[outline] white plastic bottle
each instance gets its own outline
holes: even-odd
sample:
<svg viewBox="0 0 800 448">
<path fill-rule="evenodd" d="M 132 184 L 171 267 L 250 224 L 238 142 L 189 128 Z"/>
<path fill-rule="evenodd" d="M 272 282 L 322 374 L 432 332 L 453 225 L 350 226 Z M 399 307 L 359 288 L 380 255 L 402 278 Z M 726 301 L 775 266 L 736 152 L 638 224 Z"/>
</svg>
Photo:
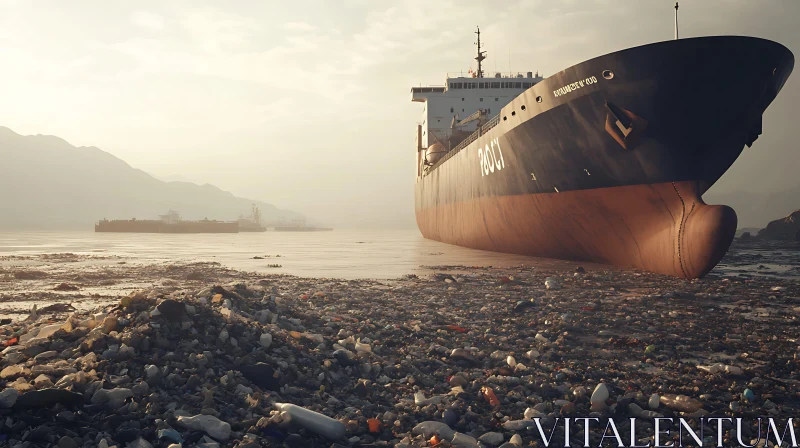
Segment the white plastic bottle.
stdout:
<svg viewBox="0 0 800 448">
<path fill-rule="evenodd" d="M 332 440 L 338 440 L 344 438 L 345 434 L 345 425 L 339 421 L 324 415 L 290 403 L 275 403 L 274 406 L 277 410 L 288 412 L 291 416 L 294 422 L 307 429 Z"/>
</svg>

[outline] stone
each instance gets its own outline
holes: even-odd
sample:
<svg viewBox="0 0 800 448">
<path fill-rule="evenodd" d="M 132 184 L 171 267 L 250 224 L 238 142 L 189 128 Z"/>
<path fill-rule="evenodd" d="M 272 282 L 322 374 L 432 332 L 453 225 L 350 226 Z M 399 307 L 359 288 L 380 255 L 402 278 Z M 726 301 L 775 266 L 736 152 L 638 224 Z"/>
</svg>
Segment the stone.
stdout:
<svg viewBox="0 0 800 448">
<path fill-rule="evenodd" d="M 186 308 L 184 304 L 175 300 L 170 299 L 166 299 L 159 304 L 156 308 L 166 320 L 176 321 L 180 319 L 184 314 L 186 312 Z"/>
<path fill-rule="evenodd" d="M 61 448 L 79 448 L 79 447 L 78 443 L 71 437 L 65 436 L 59 439 L 58 443 L 58 447 Z"/>
<path fill-rule="evenodd" d="M 127 443 L 125 446 L 127 448 L 153 448 L 153 445 L 151 444 L 147 441 L 140 437 L 136 440 L 132 442 Z"/>
<path fill-rule="evenodd" d="M 426 439 L 430 439 L 434 434 L 446 440 L 451 440 L 455 434 L 455 431 L 451 429 L 448 425 L 442 422 L 432 421 L 425 421 L 415 426 L 412 430 L 412 433 L 416 435 L 422 435 Z"/>
<path fill-rule="evenodd" d="M 19 391 L 13 388 L 5 388 L 0 394 L 0 408 L 7 409 L 13 407 L 17 400 L 19 396 Z"/>
<path fill-rule="evenodd" d="M 492 446 L 496 446 L 501 444 L 504 440 L 504 436 L 502 433 L 494 432 L 489 432 L 480 436 L 478 439 L 479 442 Z"/>
<path fill-rule="evenodd" d="M 58 356 L 58 352 L 51 350 L 52 351 L 47 351 L 40 353 L 33 358 L 35 363 L 40 363 L 45 362 L 54 358 Z"/>
<path fill-rule="evenodd" d="M 651 409 L 656 409 L 659 407 L 660 403 L 660 396 L 657 394 L 652 394 L 649 399 L 648 402 L 648 407 Z"/>
<path fill-rule="evenodd" d="M 472 365 L 477 365 L 481 363 L 478 360 L 469 350 L 462 348 L 453 349 L 450 355 L 450 358 L 456 361 L 462 361 Z"/>
<path fill-rule="evenodd" d="M 240 367 L 240 371 L 245 378 L 265 390 L 277 390 L 281 387 L 279 381 L 275 376 L 275 370 L 270 365 L 263 363 L 257 363 L 253 365 L 247 365 Z"/>
<path fill-rule="evenodd" d="M 62 389 L 55 389 L 51 388 L 28 392 L 20 396 L 15 404 L 15 408 L 26 409 L 37 409 L 49 407 L 59 404 L 68 407 L 74 407 L 83 404 L 84 399 L 82 394 Z"/>
<path fill-rule="evenodd" d="M 107 403 L 110 408 L 115 409 L 121 406 L 127 398 L 133 397 L 133 393 L 131 389 L 123 388 L 116 388 L 114 389 L 98 389 L 93 395 L 91 399 L 91 404 L 105 404 Z"/>
<path fill-rule="evenodd" d="M 264 333 L 260 336 L 259 340 L 259 344 L 264 348 L 269 348 L 272 343 L 273 339 L 271 334 L 269 333 Z"/>
<path fill-rule="evenodd" d="M 0 379 L 8 380 L 16 378 L 23 375 L 25 371 L 24 367 L 20 365 L 13 365 L 5 368 L 0 372 Z"/>
<path fill-rule="evenodd" d="M 191 417 L 181 416 L 177 418 L 178 424 L 187 428 L 190 429 L 204 432 L 215 439 L 221 441 L 226 441 L 230 437 L 231 431 L 231 426 L 226 422 L 224 422 L 213 416 L 207 415 L 196 415 Z"/>
<path fill-rule="evenodd" d="M 114 316 L 108 316 L 103 319 L 102 324 L 103 333 L 108 334 L 115 330 L 117 326 L 118 322 L 117 318 Z"/>
<path fill-rule="evenodd" d="M 702 409 L 702 403 L 695 399 L 684 395 L 679 395 L 669 394 L 661 397 L 661 403 L 668 407 L 668 408 L 682 412 L 692 413 Z"/>
<path fill-rule="evenodd" d="M 603 383 L 601 383 L 596 386 L 591 396 L 590 401 L 592 404 L 603 403 L 609 398 L 609 392 L 608 387 Z"/>
</svg>

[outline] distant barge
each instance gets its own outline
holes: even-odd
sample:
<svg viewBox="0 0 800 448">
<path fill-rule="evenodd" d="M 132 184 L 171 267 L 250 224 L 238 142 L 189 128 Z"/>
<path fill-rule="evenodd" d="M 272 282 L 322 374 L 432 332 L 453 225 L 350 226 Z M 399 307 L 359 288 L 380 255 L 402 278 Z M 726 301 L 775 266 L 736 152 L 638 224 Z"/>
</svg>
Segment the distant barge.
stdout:
<svg viewBox="0 0 800 448">
<path fill-rule="evenodd" d="M 127 220 L 101 220 L 95 226 L 95 232 L 147 233 L 237 233 L 240 231 L 239 222 L 227 222 L 204 219 L 199 221 L 185 221 L 181 219 L 177 212 L 171 211 L 166 215 L 162 215 L 159 220 L 139 220 L 135 219 Z"/>
<path fill-rule="evenodd" d="M 274 229 L 276 231 L 285 231 L 301 232 L 324 231 L 332 231 L 334 228 L 329 228 L 309 226 L 306 225 L 304 220 L 293 220 L 291 225 L 283 225 L 275 226 Z"/>
</svg>

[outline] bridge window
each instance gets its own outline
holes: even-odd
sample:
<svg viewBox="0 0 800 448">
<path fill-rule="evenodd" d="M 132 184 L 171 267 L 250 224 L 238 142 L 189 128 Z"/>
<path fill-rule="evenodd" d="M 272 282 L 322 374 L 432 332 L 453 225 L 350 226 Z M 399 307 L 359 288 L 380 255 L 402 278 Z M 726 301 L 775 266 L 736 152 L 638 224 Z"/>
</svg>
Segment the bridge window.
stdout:
<svg viewBox="0 0 800 448">
<path fill-rule="evenodd" d="M 518 89 L 522 87 L 520 82 L 516 82 L 514 85 L 514 87 Z"/>
<path fill-rule="evenodd" d="M 531 87 L 531 83 L 526 83 L 528 82 L 524 83 L 523 84 L 523 88 L 527 88 L 526 89 Z"/>
<path fill-rule="evenodd" d="M 479 84 L 479 88 L 481 89 L 485 88 L 485 84 L 487 84 L 482 82 L 480 83 Z"/>
<path fill-rule="evenodd" d="M 491 83 L 491 87 L 494 88 L 498 88 L 500 87 L 500 83 L 496 82 L 492 82 L 494 83 Z"/>
<path fill-rule="evenodd" d="M 452 113 L 454 112 L 454 108 L 452 106 L 450 109 L 451 114 Z"/>
</svg>

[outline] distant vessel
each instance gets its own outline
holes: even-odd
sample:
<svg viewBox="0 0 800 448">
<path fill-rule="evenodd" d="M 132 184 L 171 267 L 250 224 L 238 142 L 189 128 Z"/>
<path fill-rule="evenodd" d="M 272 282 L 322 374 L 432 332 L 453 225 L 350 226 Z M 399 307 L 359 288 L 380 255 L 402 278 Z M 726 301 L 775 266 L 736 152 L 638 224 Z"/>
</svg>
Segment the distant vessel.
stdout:
<svg viewBox="0 0 800 448">
<path fill-rule="evenodd" d="M 334 228 L 328 228 L 309 226 L 305 225 L 305 220 L 301 219 L 296 219 L 292 221 L 291 225 L 283 225 L 275 226 L 274 229 L 276 231 L 293 231 L 297 232 L 322 231 L 332 231 Z"/>
<path fill-rule="evenodd" d="M 793 69 L 794 57 L 786 47 L 768 40 L 750 37 L 724 36 L 679 39 L 675 40 L 640 46 L 593 58 L 544 78 L 532 73 L 484 77 L 481 63 L 486 57 L 478 35 L 477 70 L 466 76 L 448 76 L 444 86 L 412 87 L 411 100 L 425 104 L 420 124 L 416 128 L 415 210 L 418 227 L 425 238 L 471 248 L 535 256 L 627 266 L 685 278 L 700 278 L 709 272 L 727 251 L 736 231 L 737 217 L 732 207 L 705 204 L 701 197 L 762 132 L 762 113 L 777 96 Z"/>
<path fill-rule="evenodd" d="M 268 229 L 264 226 L 263 227 L 261 214 L 259 209 L 253 203 L 252 208 L 252 212 L 250 216 L 246 218 L 241 216 L 238 220 L 239 232 L 264 232 Z"/>
<path fill-rule="evenodd" d="M 135 219 L 127 220 L 101 220 L 95 226 L 95 232 L 145 233 L 239 233 L 239 226 L 238 222 L 227 222 L 204 219 L 199 221 L 184 221 L 176 211 L 171 210 L 165 215 L 160 215 L 160 220 L 139 220 Z"/>
</svg>

